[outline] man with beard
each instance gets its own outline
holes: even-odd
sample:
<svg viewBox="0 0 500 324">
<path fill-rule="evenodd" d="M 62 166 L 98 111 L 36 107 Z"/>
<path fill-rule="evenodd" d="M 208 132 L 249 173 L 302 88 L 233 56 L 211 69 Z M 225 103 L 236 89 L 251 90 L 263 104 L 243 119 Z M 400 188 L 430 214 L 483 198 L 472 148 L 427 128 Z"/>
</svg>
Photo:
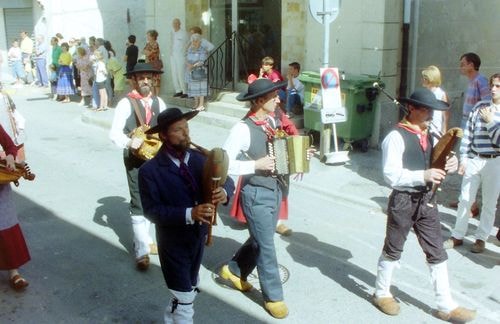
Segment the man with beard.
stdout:
<svg viewBox="0 0 500 324">
<path fill-rule="evenodd" d="M 165 323 L 192 323 L 194 314 L 193 303 L 197 293 L 198 275 L 202 259 L 207 233 L 207 226 L 215 211 L 215 205 L 219 203 L 228 204 L 229 196 L 234 190 L 234 183 L 229 176 L 223 187 L 219 187 L 212 191 L 212 203 L 201 203 L 203 195 L 202 184 L 203 170 L 206 157 L 198 151 L 189 149 L 190 142 L 188 120 L 194 117 L 199 111 L 193 111 L 183 114 L 179 108 L 170 108 L 159 114 L 157 125 L 146 132 L 150 134 L 158 133 L 163 144 L 157 155 L 141 167 L 139 171 L 139 184 L 141 197 L 145 215 L 148 219 L 155 223 L 162 271 L 167 285 L 173 296 L 165 311 L 164 318 Z"/>
<path fill-rule="evenodd" d="M 115 145 L 123 149 L 124 164 L 126 170 L 129 189 L 131 198 L 129 210 L 131 215 L 134 238 L 134 248 L 136 265 L 139 270 L 144 271 L 148 269 L 149 265 L 149 254 L 157 254 L 157 248 L 149 234 L 150 224 L 149 220 L 144 217 L 142 206 L 139 193 L 138 178 L 138 169 L 145 162 L 134 155 L 133 151 L 139 149 L 143 142 L 143 139 L 136 137 L 130 137 L 131 132 L 139 125 L 138 119 L 134 110 L 133 101 L 137 104 L 138 110 L 146 124 L 152 126 L 156 126 L 158 114 L 167 108 L 162 99 L 153 95 L 152 90 L 152 76 L 163 72 L 153 68 L 151 64 L 145 63 L 139 63 L 135 65 L 134 69 L 126 74 L 133 84 L 134 89 L 124 98 L 119 101 L 116 107 L 113 121 L 109 136 Z"/>
<path fill-rule="evenodd" d="M 437 306 L 436 317 L 451 322 L 466 322 L 474 319 L 477 312 L 458 306 L 452 298 L 448 280 L 447 254 L 443 247 L 443 240 L 441 234 L 441 226 L 437 207 L 428 205 L 431 196 L 430 187 L 443 181 L 447 172 L 456 172 L 459 160 L 454 156 L 448 159 L 444 170 L 431 167 L 432 143 L 428 128 L 434 110 L 449 110 L 448 104 L 437 99 L 431 91 L 425 88 L 414 90 L 409 98 L 401 98 L 400 102 L 407 103 L 406 115 L 386 137 L 382 143 L 384 180 L 394 189 L 389 198 L 385 241 L 378 263 L 373 304 L 388 315 L 398 315 L 400 307 L 390 292 L 393 271 L 397 267 L 408 235 L 412 227 L 426 257 Z"/>
</svg>

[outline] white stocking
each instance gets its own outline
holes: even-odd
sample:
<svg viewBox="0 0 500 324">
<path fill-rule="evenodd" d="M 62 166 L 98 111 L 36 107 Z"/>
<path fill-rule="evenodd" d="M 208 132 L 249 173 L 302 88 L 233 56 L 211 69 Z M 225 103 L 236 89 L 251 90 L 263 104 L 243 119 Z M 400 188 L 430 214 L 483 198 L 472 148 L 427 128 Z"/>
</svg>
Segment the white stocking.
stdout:
<svg viewBox="0 0 500 324">
<path fill-rule="evenodd" d="M 183 292 L 177 291 L 170 289 L 170 291 L 174 296 L 169 303 L 165 310 L 164 318 L 165 324 L 192 324 L 193 320 L 194 312 L 193 303 L 197 293 L 197 291 L 193 289 L 192 291 L 188 292 Z"/>
<path fill-rule="evenodd" d="M 430 270 L 431 282 L 432 283 L 435 295 L 437 308 L 441 311 L 448 313 L 450 312 L 458 306 L 452 299 L 450 290 L 448 277 L 447 262 L 445 261 L 438 264 L 428 264 Z"/>
<path fill-rule="evenodd" d="M 375 295 L 377 298 L 386 297 L 392 297 L 392 294 L 390 292 L 390 288 L 392 279 L 392 275 L 394 268 L 399 267 L 399 261 L 395 261 L 387 258 L 382 254 L 379 259 L 378 263 L 377 272 L 377 276 L 375 286 Z"/>
<path fill-rule="evenodd" d="M 132 221 L 132 225 L 134 237 L 134 247 L 136 259 L 137 258 L 141 257 L 150 253 L 150 249 L 149 245 L 153 242 L 151 237 L 149 234 L 150 224 L 151 224 L 149 220 L 143 216 L 139 215 L 132 215 L 131 217 Z"/>
</svg>

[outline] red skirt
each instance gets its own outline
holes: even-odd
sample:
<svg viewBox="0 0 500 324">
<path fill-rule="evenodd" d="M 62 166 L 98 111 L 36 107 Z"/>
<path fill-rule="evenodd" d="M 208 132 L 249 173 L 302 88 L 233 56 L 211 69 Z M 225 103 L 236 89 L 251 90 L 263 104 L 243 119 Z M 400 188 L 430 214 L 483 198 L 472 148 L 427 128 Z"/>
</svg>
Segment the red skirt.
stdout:
<svg viewBox="0 0 500 324">
<path fill-rule="evenodd" d="M 240 193 L 242 181 L 241 175 L 238 179 L 232 205 L 229 214 L 231 217 L 242 223 L 246 223 L 246 218 L 244 214 L 243 209 L 241 206 L 241 198 Z M 288 220 L 288 202 L 287 197 L 283 197 L 280 205 L 280 209 L 278 217 L 281 220 Z"/>
<path fill-rule="evenodd" d="M 11 227 L 0 231 L 0 270 L 7 270 L 16 269 L 28 262 L 30 259 L 30 255 L 23 235 L 19 223 Z"/>
</svg>

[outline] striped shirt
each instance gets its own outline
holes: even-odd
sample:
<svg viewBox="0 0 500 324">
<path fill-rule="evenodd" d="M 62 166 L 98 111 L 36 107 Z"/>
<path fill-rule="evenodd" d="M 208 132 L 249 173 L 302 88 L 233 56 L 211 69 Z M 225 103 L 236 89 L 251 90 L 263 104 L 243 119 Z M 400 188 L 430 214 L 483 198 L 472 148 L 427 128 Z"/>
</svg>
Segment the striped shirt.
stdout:
<svg viewBox="0 0 500 324">
<path fill-rule="evenodd" d="M 476 104 L 467 122 L 460 148 L 460 152 L 461 160 L 468 158 L 472 158 L 478 154 L 491 155 L 500 155 L 500 109 L 494 105 L 491 101 L 481 101 Z M 490 107 L 494 112 L 493 121 L 486 124 L 479 114 L 480 108 Z"/>
<path fill-rule="evenodd" d="M 465 97 L 463 105 L 463 119 L 467 119 L 476 104 L 480 101 L 491 100 L 491 94 L 488 79 L 483 75 L 478 73 L 473 80 L 469 81 L 467 89 L 465 93 Z"/>
</svg>

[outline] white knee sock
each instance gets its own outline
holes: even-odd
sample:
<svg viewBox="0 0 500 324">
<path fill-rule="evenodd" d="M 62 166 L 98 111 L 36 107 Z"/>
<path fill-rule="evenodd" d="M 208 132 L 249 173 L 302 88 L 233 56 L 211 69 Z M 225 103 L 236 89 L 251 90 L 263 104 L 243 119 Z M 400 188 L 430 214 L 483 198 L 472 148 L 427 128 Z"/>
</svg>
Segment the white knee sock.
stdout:
<svg viewBox="0 0 500 324">
<path fill-rule="evenodd" d="M 169 289 L 174 296 L 166 307 L 164 316 L 164 320 L 166 324 L 192 324 L 193 320 L 194 312 L 193 303 L 197 293 L 196 288 L 189 292 L 182 292 Z"/>
<path fill-rule="evenodd" d="M 132 221 L 132 225 L 134 237 L 134 247 L 136 259 L 137 258 L 141 257 L 150 253 L 150 249 L 149 244 L 153 242 L 151 236 L 150 238 L 149 231 L 150 223 L 148 219 L 141 215 L 132 215 L 131 217 Z"/>
<path fill-rule="evenodd" d="M 435 295 L 437 308 L 441 311 L 448 313 L 454 309 L 459 306 L 452 299 L 449 285 L 447 265 L 446 261 L 436 264 L 428 264 L 430 270 L 431 282 L 432 283 Z"/>
<path fill-rule="evenodd" d="M 392 297 L 392 294 L 390 293 L 390 289 L 392 278 L 392 274 L 394 269 L 399 266 L 399 261 L 395 261 L 387 258 L 382 254 L 379 259 L 378 263 L 377 272 L 377 276 L 375 286 L 375 296 L 379 298 L 382 297 Z"/>
</svg>

